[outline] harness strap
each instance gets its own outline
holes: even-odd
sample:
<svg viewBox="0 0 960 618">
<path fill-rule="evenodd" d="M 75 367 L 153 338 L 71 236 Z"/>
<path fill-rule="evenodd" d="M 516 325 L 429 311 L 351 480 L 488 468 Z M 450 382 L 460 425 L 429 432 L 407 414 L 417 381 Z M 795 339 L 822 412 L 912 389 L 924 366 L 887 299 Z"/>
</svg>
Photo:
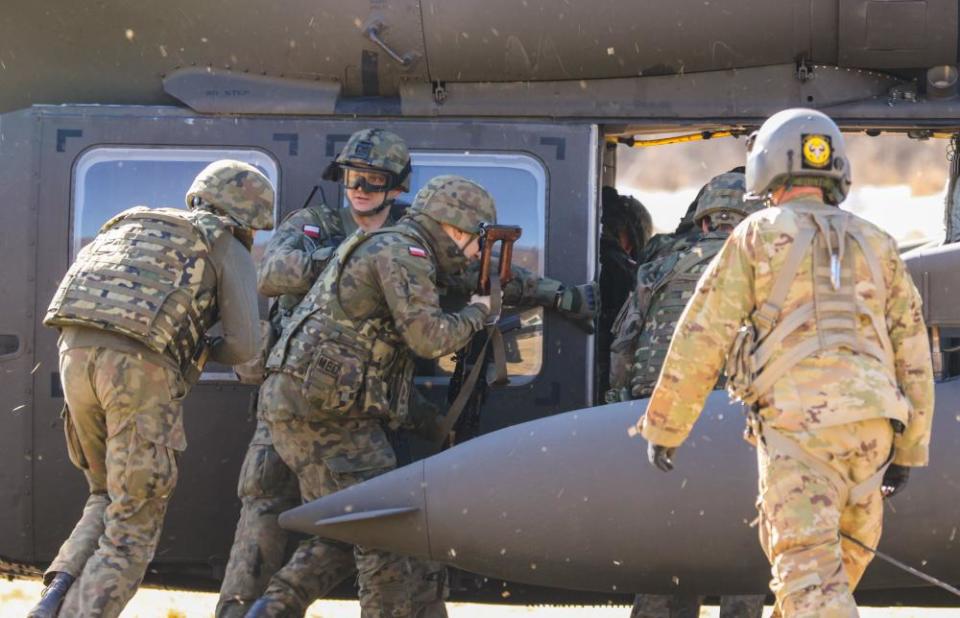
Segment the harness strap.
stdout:
<svg viewBox="0 0 960 618">
<path fill-rule="evenodd" d="M 465 408 L 474 390 L 482 370 L 486 365 L 486 356 L 492 345 L 493 353 L 494 377 L 488 384 L 502 385 L 508 383 L 506 365 L 505 348 L 502 334 L 496 322 L 501 310 L 501 286 L 498 272 L 490 274 L 491 304 L 490 317 L 494 320 L 492 324 L 488 321 L 486 328 L 486 339 L 467 377 L 461 385 L 459 392 L 440 423 L 439 438 L 435 444 L 439 449 L 443 445 Z"/>
<path fill-rule="evenodd" d="M 847 504 L 856 504 L 881 487 L 883 477 L 887 469 L 893 460 L 894 452 L 892 448 L 887 458 L 877 471 L 863 481 L 848 487 L 846 480 L 834 469 L 805 450 L 801 445 L 781 432 L 760 421 L 757 417 L 761 438 L 770 454 L 777 453 L 790 457 L 802 462 L 820 473 L 830 480 L 838 490 L 847 489 Z"/>
<path fill-rule="evenodd" d="M 859 246 L 870 271 L 881 305 L 885 307 L 887 299 L 887 291 L 882 268 L 879 260 L 867 242 L 861 230 L 857 229 L 852 229 L 848 232 Z M 884 359 L 892 375 L 896 375 L 893 347 L 889 337 L 889 333 L 886 327 L 874 313 L 869 311 L 864 311 L 870 318 L 877 336 L 883 347 L 886 355 Z"/>
<path fill-rule="evenodd" d="M 753 319 L 763 331 L 758 334 L 761 342 L 776 324 L 782 310 L 782 306 L 788 293 L 789 289 L 795 278 L 801 262 L 816 232 L 816 227 L 801 227 L 780 271 L 775 279 L 769 296 L 753 315 Z"/>
<path fill-rule="evenodd" d="M 493 355 L 494 375 L 490 385 L 504 385 L 508 383 L 508 378 L 506 364 L 505 346 L 502 334 L 495 320 L 492 324 L 488 322 L 488 342 L 492 347 Z M 491 315 L 496 315 L 499 322 L 502 303 L 502 292 L 499 274 L 492 273 L 490 277 L 491 295 L 491 309 L 495 308 L 495 312 L 491 310 Z"/>
</svg>

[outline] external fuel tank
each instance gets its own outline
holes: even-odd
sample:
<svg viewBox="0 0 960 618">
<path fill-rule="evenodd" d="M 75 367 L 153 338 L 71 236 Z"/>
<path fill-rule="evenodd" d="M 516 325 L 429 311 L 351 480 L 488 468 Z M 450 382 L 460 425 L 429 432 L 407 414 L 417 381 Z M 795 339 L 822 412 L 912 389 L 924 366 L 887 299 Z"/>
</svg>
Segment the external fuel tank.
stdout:
<svg viewBox="0 0 960 618">
<path fill-rule="evenodd" d="M 280 524 L 294 530 L 444 562 L 468 571 L 515 582 L 602 592 L 668 592 L 679 588 L 704 594 L 763 593 L 769 578 L 769 567 L 760 549 L 755 526 L 757 485 L 755 450 L 742 440 L 743 415 L 739 405 L 730 405 L 726 393 L 714 391 L 690 439 L 677 451 L 675 471 L 663 473 L 648 464 L 643 439 L 629 437 L 627 430 L 644 410 L 646 400 L 614 404 L 551 416 L 487 434 L 439 454 L 282 514 Z M 881 549 L 932 574 L 955 582 L 960 563 L 956 549 L 960 507 L 955 460 L 960 444 L 954 403 L 960 395 L 960 381 L 939 383 L 930 468 L 916 469 L 907 488 L 887 506 Z M 898 588 L 925 585 L 922 581 L 875 560 L 858 589 Z"/>
</svg>

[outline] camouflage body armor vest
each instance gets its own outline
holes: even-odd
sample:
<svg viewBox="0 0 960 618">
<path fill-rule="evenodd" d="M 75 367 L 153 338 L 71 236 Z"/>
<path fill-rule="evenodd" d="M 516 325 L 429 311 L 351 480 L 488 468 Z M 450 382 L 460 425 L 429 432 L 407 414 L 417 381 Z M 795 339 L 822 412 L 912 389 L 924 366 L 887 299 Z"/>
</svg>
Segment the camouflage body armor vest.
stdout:
<svg viewBox="0 0 960 618">
<path fill-rule="evenodd" d="M 653 285 L 650 295 L 651 299 L 638 340 L 631 373 L 630 388 L 631 399 L 648 398 L 656 384 L 679 318 L 690 299 L 703 272 L 723 246 L 730 233 L 724 232 L 711 232 L 702 236 L 700 240 L 686 252 L 665 258 L 665 263 L 660 269 L 663 274 Z"/>
<path fill-rule="evenodd" d="M 183 371 L 197 364 L 202 370 L 202 344 L 204 334 L 218 318 L 216 299 L 216 275 L 208 255 L 215 241 L 231 227 L 225 219 L 204 210 L 184 211 L 180 209 L 135 207 L 121 213 L 106 223 L 92 242 L 83 248 L 61 283 L 48 309 L 43 323 L 48 326 L 81 326 L 122 334 L 143 344 L 154 351 L 171 357 Z"/>
<path fill-rule="evenodd" d="M 857 246 L 868 269 L 881 306 L 885 305 L 886 289 L 881 264 L 850 214 L 838 209 L 831 213 L 807 210 L 801 204 L 793 207 L 800 216 L 799 230 L 781 268 L 774 279 L 769 297 L 753 314 L 749 323 L 740 330 L 727 361 L 728 388 L 734 397 L 752 404 L 771 389 L 776 381 L 799 362 L 818 353 L 843 347 L 874 358 L 884 365 L 891 379 L 895 380 L 894 357 L 884 315 L 876 315 L 857 296 L 853 245 Z M 782 308 L 790 288 L 796 279 L 800 264 L 807 255 L 812 255 L 813 293 L 810 301 L 785 313 Z"/>
<path fill-rule="evenodd" d="M 373 417 L 387 420 L 392 429 L 405 425 L 409 416 L 409 400 L 415 363 L 390 317 L 373 317 L 354 320 L 345 311 L 340 298 L 340 279 L 344 268 L 352 254 L 365 242 L 377 235 L 392 232 L 408 236 L 419 245 L 430 246 L 407 229 L 384 228 L 370 233 L 358 230 L 338 247 L 329 264 L 289 319 L 266 364 L 267 373 L 283 372 L 301 380 L 301 394 L 310 403 L 317 418 L 330 419 L 345 417 Z"/>
</svg>

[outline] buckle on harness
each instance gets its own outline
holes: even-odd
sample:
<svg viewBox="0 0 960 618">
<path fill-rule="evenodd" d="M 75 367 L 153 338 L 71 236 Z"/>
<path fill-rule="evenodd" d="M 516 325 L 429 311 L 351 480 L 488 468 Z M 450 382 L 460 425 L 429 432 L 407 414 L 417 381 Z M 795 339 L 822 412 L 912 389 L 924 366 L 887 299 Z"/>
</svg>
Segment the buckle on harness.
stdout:
<svg viewBox="0 0 960 618">
<path fill-rule="evenodd" d="M 774 328 L 781 312 L 781 307 L 768 302 L 764 302 L 762 306 L 755 312 L 752 317 L 755 323 L 764 330 L 768 332 Z"/>
</svg>

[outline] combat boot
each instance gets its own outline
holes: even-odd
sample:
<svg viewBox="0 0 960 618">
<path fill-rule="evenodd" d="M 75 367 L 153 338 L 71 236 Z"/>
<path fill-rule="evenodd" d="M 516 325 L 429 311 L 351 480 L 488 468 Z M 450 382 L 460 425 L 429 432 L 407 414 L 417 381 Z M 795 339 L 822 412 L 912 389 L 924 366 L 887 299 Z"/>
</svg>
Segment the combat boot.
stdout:
<svg viewBox="0 0 960 618">
<path fill-rule="evenodd" d="M 57 572 L 55 576 L 42 592 L 41 600 L 33 607 L 27 615 L 27 618 L 55 618 L 58 614 L 59 609 L 68 590 L 75 580 L 75 577 L 65 572 Z"/>
</svg>

